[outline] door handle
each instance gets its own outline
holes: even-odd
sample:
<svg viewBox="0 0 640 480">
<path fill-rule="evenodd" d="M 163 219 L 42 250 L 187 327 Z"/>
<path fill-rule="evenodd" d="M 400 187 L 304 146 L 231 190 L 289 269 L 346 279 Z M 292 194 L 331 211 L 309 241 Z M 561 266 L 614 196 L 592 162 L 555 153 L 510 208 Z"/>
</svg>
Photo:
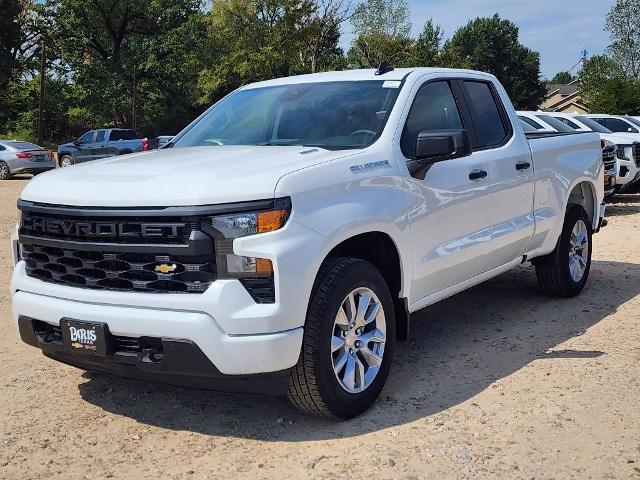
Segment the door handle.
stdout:
<svg viewBox="0 0 640 480">
<path fill-rule="evenodd" d="M 487 177 L 488 175 L 487 171 L 481 170 L 473 170 L 469 175 L 469 179 L 472 180 L 479 180 Z"/>
<path fill-rule="evenodd" d="M 531 164 L 528 162 L 520 162 L 516 164 L 516 170 L 520 171 L 529 169 L 530 167 L 531 169 Z"/>
</svg>

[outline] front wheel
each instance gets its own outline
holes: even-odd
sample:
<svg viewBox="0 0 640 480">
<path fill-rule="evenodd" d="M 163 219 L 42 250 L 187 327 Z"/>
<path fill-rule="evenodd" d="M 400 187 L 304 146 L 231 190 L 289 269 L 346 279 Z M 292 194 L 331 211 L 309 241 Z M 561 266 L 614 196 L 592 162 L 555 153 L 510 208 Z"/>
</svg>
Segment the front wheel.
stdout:
<svg viewBox="0 0 640 480">
<path fill-rule="evenodd" d="M 554 296 L 567 298 L 576 296 L 581 292 L 586 284 L 590 271 L 592 251 L 592 231 L 590 219 L 583 207 L 573 204 L 568 207 L 562 232 L 556 247 L 552 253 L 544 257 L 534 260 L 538 282 L 541 288 L 547 293 Z"/>
<path fill-rule="evenodd" d="M 292 403 L 302 411 L 316 416 L 347 419 L 361 414 L 373 404 L 380 393 L 388 376 L 393 354 L 395 335 L 395 319 L 392 298 L 383 276 L 372 264 L 358 259 L 334 258 L 328 260 L 321 270 L 313 291 L 307 315 L 301 355 L 297 365 L 292 370 L 288 397 Z"/>
</svg>

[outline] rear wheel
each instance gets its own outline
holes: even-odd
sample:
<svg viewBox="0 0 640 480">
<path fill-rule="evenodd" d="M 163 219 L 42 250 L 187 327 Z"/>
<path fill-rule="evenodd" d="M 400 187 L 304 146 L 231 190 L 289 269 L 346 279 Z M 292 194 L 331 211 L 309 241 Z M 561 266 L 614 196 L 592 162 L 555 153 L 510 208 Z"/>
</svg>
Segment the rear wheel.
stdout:
<svg viewBox="0 0 640 480">
<path fill-rule="evenodd" d="M 583 289 L 587 282 L 590 270 L 592 250 L 592 233 L 591 222 L 586 212 L 582 206 L 573 204 L 568 207 L 562 232 L 557 245 L 552 253 L 544 257 L 534 260 L 538 282 L 541 288 L 548 294 L 559 297 L 572 297 L 578 295 Z"/>
<path fill-rule="evenodd" d="M 60 159 L 60 167 L 64 168 L 73 165 L 74 163 L 73 157 L 70 155 L 63 155 Z"/>
<path fill-rule="evenodd" d="M 5 162 L 0 162 L 0 180 L 5 180 L 9 178 L 10 178 L 10 170 L 8 166 Z"/>
<path fill-rule="evenodd" d="M 388 376 L 393 354 L 395 335 L 395 321 L 392 298 L 385 280 L 377 269 L 370 263 L 358 259 L 336 258 L 329 260 L 321 270 L 309 305 L 301 354 L 298 364 L 293 368 L 290 381 L 289 398 L 295 406 L 307 413 L 317 416 L 348 419 L 358 415 L 368 409 L 375 401 L 382 389 Z"/>
</svg>

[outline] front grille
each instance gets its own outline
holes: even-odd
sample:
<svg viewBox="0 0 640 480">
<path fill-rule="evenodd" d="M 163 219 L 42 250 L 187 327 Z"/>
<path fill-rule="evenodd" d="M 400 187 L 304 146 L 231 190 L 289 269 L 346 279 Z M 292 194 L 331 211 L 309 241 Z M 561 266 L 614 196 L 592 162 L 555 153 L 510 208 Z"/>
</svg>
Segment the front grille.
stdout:
<svg viewBox="0 0 640 480">
<path fill-rule="evenodd" d="M 614 171 L 615 174 L 616 166 L 616 151 L 614 147 L 608 147 L 603 149 L 602 154 L 603 161 L 606 172 Z"/>
<path fill-rule="evenodd" d="M 640 143 L 634 143 L 633 147 L 633 154 L 636 165 L 636 166 L 640 168 Z"/>
<path fill-rule="evenodd" d="M 98 243 L 116 243 L 125 244 L 129 243 L 144 244 L 187 244 L 192 232 L 199 228 L 199 223 L 197 219 L 184 219 L 177 217 L 152 218 L 139 216 L 122 217 L 112 216 L 94 216 L 88 215 L 76 216 L 24 211 L 21 224 L 21 234 L 40 238 L 49 239 L 75 241 L 90 241 Z"/>
<path fill-rule="evenodd" d="M 156 255 L 148 253 L 139 253 L 95 252 L 29 244 L 23 245 L 22 253 L 28 275 L 49 282 L 66 285 L 96 289 L 165 293 L 200 293 L 206 290 L 215 277 L 216 271 L 214 259 L 205 257 Z"/>
</svg>

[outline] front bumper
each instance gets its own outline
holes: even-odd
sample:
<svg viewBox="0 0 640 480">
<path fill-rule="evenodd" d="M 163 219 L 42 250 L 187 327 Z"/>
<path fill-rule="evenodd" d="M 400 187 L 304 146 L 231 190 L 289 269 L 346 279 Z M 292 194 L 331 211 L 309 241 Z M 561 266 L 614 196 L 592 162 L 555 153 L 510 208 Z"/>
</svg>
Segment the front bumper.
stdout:
<svg viewBox="0 0 640 480">
<path fill-rule="evenodd" d="M 20 337 L 25 343 L 41 349 L 45 356 L 75 367 L 124 377 L 183 386 L 225 391 L 281 395 L 287 391 L 289 379 L 288 370 L 266 374 L 234 376 L 222 374 L 196 344 L 192 341 L 163 338 L 145 338 L 142 342 L 124 341 L 108 333 L 114 347 L 104 356 L 80 354 L 67 351 L 63 346 L 60 330 L 49 324 L 29 317 L 21 316 L 17 319 Z M 155 340 L 151 348 L 150 340 Z"/>
<path fill-rule="evenodd" d="M 61 319 L 67 318 L 107 324 L 111 334 L 131 338 L 152 337 L 156 338 L 189 341 L 195 344 L 221 373 L 227 375 L 242 375 L 273 372 L 288 369 L 297 363 L 302 341 L 303 329 L 299 328 L 275 333 L 251 335 L 230 335 L 224 332 L 212 317 L 202 312 L 153 308 L 145 308 L 107 304 L 81 302 L 40 294 L 17 290 L 12 296 L 13 318 L 16 328 L 20 331 L 20 317 L 26 317 L 38 320 L 59 327 Z"/>
</svg>

